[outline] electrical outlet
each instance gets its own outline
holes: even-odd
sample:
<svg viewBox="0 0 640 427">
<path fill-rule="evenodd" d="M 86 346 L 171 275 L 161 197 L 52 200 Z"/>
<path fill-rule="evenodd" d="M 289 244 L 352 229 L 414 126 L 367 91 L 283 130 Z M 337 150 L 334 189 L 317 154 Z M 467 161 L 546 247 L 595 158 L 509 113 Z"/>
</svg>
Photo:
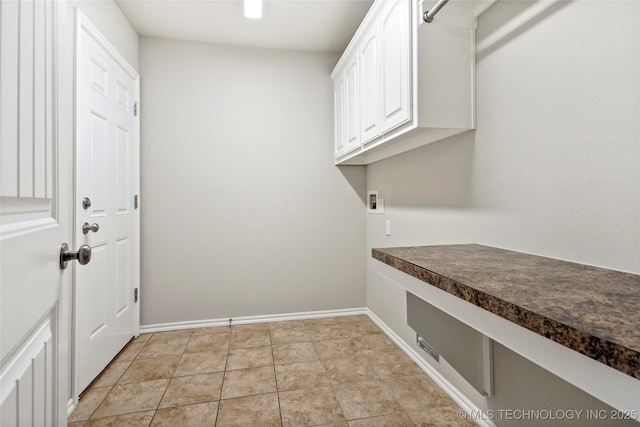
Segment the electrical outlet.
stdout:
<svg viewBox="0 0 640 427">
<path fill-rule="evenodd" d="M 391 224 L 390 220 L 386 220 L 385 223 L 385 234 L 388 236 L 392 235 L 391 234 Z"/>
</svg>

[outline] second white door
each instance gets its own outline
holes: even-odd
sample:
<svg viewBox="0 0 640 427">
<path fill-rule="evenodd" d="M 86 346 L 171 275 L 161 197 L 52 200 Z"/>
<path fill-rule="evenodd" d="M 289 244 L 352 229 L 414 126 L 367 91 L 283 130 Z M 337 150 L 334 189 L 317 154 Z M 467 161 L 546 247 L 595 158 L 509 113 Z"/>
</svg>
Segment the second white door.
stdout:
<svg viewBox="0 0 640 427">
<path fill-rule="evenodd" d="M 139 286 L 139 214 L 137 197 L 139 185 L 139 119 L 137 112 L 139 77 L 135 71 L 81 13 L 77 11 L 76 82 L 76 166 L 75 227 L 76 245 L 89 244 L 92 248 L 92 262 L 86 268 L 76 270 L 75 287 L 77 392 L 82 392 L 139 330 L 139 306 L 137 302 L 137 290 Z"/>
</svg>

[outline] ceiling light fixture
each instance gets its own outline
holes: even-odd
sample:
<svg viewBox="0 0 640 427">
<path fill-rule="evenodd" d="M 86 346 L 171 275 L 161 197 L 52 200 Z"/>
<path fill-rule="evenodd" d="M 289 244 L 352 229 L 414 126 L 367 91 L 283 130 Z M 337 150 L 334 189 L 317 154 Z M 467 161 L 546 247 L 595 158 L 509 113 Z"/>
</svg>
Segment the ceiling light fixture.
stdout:
<svg viewBox="0 0 640 427">
<path fill-rule="evenodd" d="M 262 0 L 244 0 L 244 16 L 251 19 L 258 19 L 262 18 L 262 11 L 263 7 Z"/>
</svg>

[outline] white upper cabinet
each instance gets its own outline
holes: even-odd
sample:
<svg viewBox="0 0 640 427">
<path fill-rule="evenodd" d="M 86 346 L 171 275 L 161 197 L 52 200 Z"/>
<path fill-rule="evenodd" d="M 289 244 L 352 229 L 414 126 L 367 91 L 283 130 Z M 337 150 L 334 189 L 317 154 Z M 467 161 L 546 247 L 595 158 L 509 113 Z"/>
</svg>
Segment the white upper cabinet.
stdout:
<svg viewBox="0 0 640 427">
<path fill-rule="evenodd" d="M 345 93 L 344 76 L 342 72 L 334 81 L 334 129 L 335 151 L 335 156 L 337 158 L 345 154 L 346 149 L 345 126 L 344 120 L 345 114 Z"/>
<path fill-rule="evenodd" d="M 497 0 L 474 0 L 448 3 L 429 25 L 423 22 L 422 13 L 435 5 L 436 0 L 375 0 L 371 8 L 331 74 L 334 80 L 336 126 L 342 127 L 343 131 L 336 129 L 336 164 L 369 164 L 401 153 L 475 128 L 475 34 L 478 16 Z"/>
<path fill-rule="evenodd" d="M 345 95 L 345 113 L 344 117 L 346 136 L 346 152 L 348 153 L 359 147 L 361 142 L 360 135 L 360 116 L 359 118 L 360 106 L 359 96 L 360 92 L 358 69 L 358 56 L 354 53 L 346 64 L 344 72 Z"/>
<path fill-rule="evenodd" d="M 366 34 L 359 48 L 360 82 L 360 122 L 361 142 L 365 143 L 377 137 L 381 134 L 381 124 L 382 112 L 380 100 L 381 94 L 381 85 L 380 76 L 381 72 L 379 56 L 379 35 L 378 26 L 374 25 Z"/>
<path fill-rule="evenodd" d="M 381 82 L 382 130 L 386 132 L 410 120 L 410 74 L 409 70 L 410 62 L 410 3 L 405 0 L 390 0 L 385 5 L 381 13 L 379 21 L 381 48 L 380 54 L 382 67 Z"/>
</svg>

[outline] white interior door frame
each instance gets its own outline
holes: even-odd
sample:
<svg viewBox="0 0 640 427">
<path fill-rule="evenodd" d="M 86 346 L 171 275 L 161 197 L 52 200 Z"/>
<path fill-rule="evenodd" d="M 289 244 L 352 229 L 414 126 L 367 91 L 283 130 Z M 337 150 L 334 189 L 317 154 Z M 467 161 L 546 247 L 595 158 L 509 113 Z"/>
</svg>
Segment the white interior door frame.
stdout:
<svg viewBox="0 0 640 427">
<path fill-rule="evenodd" d="M 80 10 L 75 8 L 75 46 L 74 61 L 75 65 L 74 82 L 75 91 L 74 114 L 75 119 L 74 140 L 74 203 L 73 209 L 74 215 L 74 242 L 81 231 L 82 225 L 78 217 L 75 203 L 82 199 L 83 195 L 78 193 L 77 183 L 78 175 L 77 165 L 78 147 L 83 141 L 79 141 L 78 128 L 78 103 L 79 47 L 80 35 L 83 31 L 90 35 L 123 70 L 131 76 L 135 76 L 134 103 L 135 116 L 131 142 L 133 146 L 132 152 L 130 176 L 133 188 L 131 196 L 136 195 L 136 200 L 139 200 L 140 188 L 140 112 L 139 108 L 140 90 L 140 80 L 137 72 Z M 78 310 L 77 287 L 82 285 L 74 274 L 73 287 L 73 348 L 72 352 L 73 362 L 72 397 L 76 405 L 81 391 L 78 372 L 79 367 L 78 328 L 79 319 L 77 315 Z M 130 265 L 132 270 L 132 288 L 140 288 L 140 209 L 137 205 L 132 211 L 133 223 L 133 230 L 131 237 Z M 135 337 L 139 334 L 140 316 L 139 293 L 138 300 L 133 306 L 133 329 Z"/>
</svg>

